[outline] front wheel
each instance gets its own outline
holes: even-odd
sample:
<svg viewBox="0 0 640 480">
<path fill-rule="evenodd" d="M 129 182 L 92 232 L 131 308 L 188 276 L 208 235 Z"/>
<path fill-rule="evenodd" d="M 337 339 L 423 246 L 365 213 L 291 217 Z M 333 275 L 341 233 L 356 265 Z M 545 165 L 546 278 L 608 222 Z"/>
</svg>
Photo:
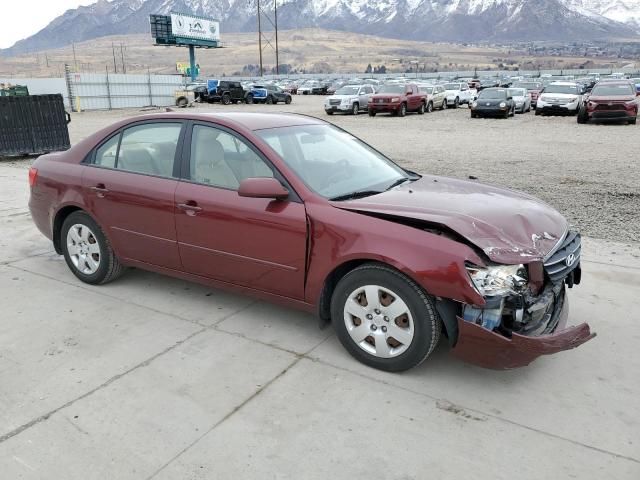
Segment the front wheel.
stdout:
<svg viewBox="0 0 640 480">
<path fill-rule="evenodd" d="M 419 108 L 417 113 L 420 115 L 423 115 L 425 113 L 426 109 L 424 102 L 423 104 L 422 102 Z"/>
<path fill-rule="evenodd" d="M 433 111 L 433 103 L 431 102 L 429 102 L 426 108 L 426 112 L 428 113 L 432 113 Z"/>
<path fill-rule="evenodd" d="M 253 94 L 248 94 L 245 99 L 247 105 L 248 104 L 253 104 Z"/>
<path fill-rule="evenodd" d="M 444 99 L 443 103 L 441 108 L 443 109 L 441 110 L 446 110 L 448 107 L 448 100 L 446 99 Z"/>
<path fill-rule="evenodd" d="M 77 278 L 88 284 L 103 284 L 111 281 L 118 277 L 123 272 L 123 268 L 116 256 L 106 237 L 99 226 L 90 215 L 81 211 L 77 211 L 70 214 L 65 220 L 62 227 L 60 241 L 66 263 Z"/>
<path fill-rule="evenodd" d="M 406 115 L 407 109 L 407 105 L 404 103 L 402 103 L 398 111 L 398 116 L 403 117 Z"/>
<path fill-rule="evenodd" d="M 286 96 L 285 100 L 285 104 L 289 105 L 290 104 L 292 103 L 292 97 L 290 96 Z"/>
<path fill-rule="evenodd" d="M 358 115 L 359 113 L 359 105 L 357 102 L 352 105 L 352 109 L 351 111 L 352 115 Z"/>
<path fill-rule="evenodd" d="M 457 109 L 459 106 L 459 98 L 455 98 L 453 106 L 454 109 Z"/>
<path fill-rule="evenodd" d="M 221 102 L 223 105 L 228 105 L 231 103 L 231 99 L 230 95 L 226 94 L 225 93 L 222 97 Z"/>
<path fill-rule="evenodd" d="M 408 277 L 400 272 L 382 264 L 365 264 L 351 271 L 340 280 L 333 294 L 331 302 L 331 313 L 333 326 L 340 341 L 351 355 L 366 365 L 386 371 L 403 371 L 419 365 L 431 354 L 438 342 L 441 330 L 441 322 L 435 309 L 432 298 L 425 293 L 423 289 Z"/>
<path fill-rule="evenodd" d="M 369 109 L 368 114 L 371 117 L 375 117 L 377 112 L 375 110 L 371 109 Z"/>
</svg>

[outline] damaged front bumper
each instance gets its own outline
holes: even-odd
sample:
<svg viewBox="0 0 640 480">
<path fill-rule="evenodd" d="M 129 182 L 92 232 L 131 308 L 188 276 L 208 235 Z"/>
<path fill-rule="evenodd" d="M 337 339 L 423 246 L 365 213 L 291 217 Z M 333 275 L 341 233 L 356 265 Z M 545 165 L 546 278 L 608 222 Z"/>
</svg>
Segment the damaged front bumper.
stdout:
<svg viewBox="0 0 640 480">
<path fill-rule="evenodd" d="M 589 325 L 585 323 L 565 329 L 568 313 L 568 300 L 565 299 L 555 333 L 537 336 L 525 336 L 513 332 L 509 338 L 480 326 L 457 317 L 458 339 L 452 351 L 453 355 L 467 362 L 486 368 L 502 370 L 522 367 L 528 365 L 537 358 L 543 355 L 548 355 L 575 348 L 592 339 L 596 334 L 591 332 Z"/>
</svg>

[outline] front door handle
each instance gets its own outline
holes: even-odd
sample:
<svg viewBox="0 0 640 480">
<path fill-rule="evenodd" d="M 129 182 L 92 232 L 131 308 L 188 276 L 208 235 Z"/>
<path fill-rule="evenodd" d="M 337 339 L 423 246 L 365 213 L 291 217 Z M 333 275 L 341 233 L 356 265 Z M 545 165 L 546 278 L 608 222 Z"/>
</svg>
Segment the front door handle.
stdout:
<svg viewBox="0 0 640 480">
<path fill-rule="evenodd" d="M 198 206 L 196 202 L 190 201 L 189 201 L 185 203 L 179 203 L 177 204 L 177 208 L 184 211 L 189 215 L 194 215 L 199 212 L 202 211 L 202 208 Z"/>
</svg>

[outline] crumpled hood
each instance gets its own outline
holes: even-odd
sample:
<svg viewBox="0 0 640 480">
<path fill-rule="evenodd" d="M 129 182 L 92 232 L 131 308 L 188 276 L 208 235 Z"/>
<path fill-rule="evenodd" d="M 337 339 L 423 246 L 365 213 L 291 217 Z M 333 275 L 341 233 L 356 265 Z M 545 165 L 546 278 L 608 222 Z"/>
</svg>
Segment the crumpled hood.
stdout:
<svg viewBox="0 0 640 480">
<path fill-rule="evenodd" d="M 478 247 L 494 262 L 505 264 L 519 264 L 542 260 L 557 244 L 568 228 L 567 221 L 561 214 L 540 200 L 526 194 L 469 181 L 425 175 L 421 179 L 373 196 L 361 199 L 331 203 L 336 207 L 349 210 L 415 219 L 446 226 Z"/>
</svg>

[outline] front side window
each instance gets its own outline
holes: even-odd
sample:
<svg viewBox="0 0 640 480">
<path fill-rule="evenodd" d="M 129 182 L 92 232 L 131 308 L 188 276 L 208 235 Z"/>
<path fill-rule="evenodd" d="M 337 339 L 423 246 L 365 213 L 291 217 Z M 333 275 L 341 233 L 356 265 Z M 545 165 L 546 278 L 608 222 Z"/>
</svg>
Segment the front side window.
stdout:
<svg viewBox="0 0 640 480">
<path fill-rule="evenodd" d="M 283 160 L 307 185 L 311 189 L 326 198 L 340 197 L 349 193 L 366 190 L 383 190 L 408 175 L 402 169 L 355 137 L 339 129 L 329 125 L 307 125 L 257 130 L 257 134 L 278 153 Z"/>
<path fill-rule="evenodd" d="M 217 128 L 199 125 L 194 125 L 192 133 L 190 163 L 190 179 L 196 182 L 223 188 L 235 190 L 239 187 L 241 181 L 247 178 L 266 177 L 273 177 L 273 171 L 245 142 L 237 137 Z"/>
<path fill-rule="evenodd" d="M 161 123 L 142 124 L 124 130 L 117 159 L 116 168 L 133 172 L 168 177 L 172 177 L 176 150 L 182 126 L 182 123 Z"/>
</svg>

